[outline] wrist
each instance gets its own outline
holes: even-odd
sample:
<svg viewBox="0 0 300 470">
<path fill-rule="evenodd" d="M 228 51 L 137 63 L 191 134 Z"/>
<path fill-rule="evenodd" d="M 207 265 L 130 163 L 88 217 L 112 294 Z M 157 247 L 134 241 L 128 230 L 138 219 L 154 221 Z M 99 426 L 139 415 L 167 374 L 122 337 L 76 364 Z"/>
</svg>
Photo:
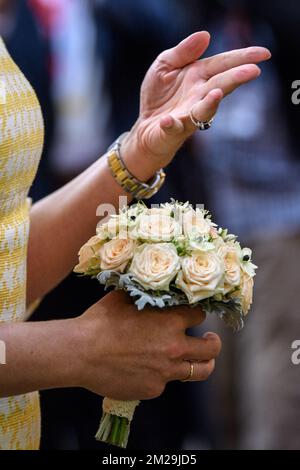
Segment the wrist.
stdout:
<svg viewBox="0 0 300 470">
<path fill-rule="evenodd" d="M 74 320 L 73 333 L 73 337 L 77 345 L 77 350 L 76 365 L 74 368 L 72 380 L 73 384 L 72 386 L 81 387 L 91 390 L 92 388 L 92 384 L 96 381 L 100 383 L 104 373 L 103 361 L 104 353 L 102 345 L 105 343 L 105 338 L 102 334 L 104 328 L 101 322 L 101 316 L 99 308 L 95 314 L 92 313 L 93 307 L 82 315 Z"/>
<path fill-rule="evenodd" d="M 135 199 L 149 199 L 160 189 L 164 182 L 165 178 L 165 174 L 162 168 L 154 171 L 153 159 L 148 157 L 146 152 L 141 151 L 140 139 L 133 129 L 132 131 L 121 135 L 109 148 L 107 154 L 107 163 L 114 178 L 121 187 Z"/>
<path fill-rule="evenodd" d="M 135 125 L 125 137 L 122 143 L 121 151 L 122 153 L 122 158 L 126 166 L 132 175 L 133 175 L 139 180 L 143 182 L 147 182 L 153 178 L 156 172 L 163 168 L 163 159 L 156 156 L 148 149 L 144 142 L 143 135 L 143 126 L 137 121 Z"/>
</svg>

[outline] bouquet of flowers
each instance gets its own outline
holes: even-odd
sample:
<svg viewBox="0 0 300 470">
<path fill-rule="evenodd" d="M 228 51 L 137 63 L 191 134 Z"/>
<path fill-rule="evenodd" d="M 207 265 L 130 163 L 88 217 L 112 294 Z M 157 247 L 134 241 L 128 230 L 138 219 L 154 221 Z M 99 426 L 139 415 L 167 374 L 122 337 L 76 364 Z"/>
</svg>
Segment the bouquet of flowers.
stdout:
<svg viewBox="0 0 300 470">
<path fill-rule="evenodd" d="M 148 208 L 144 203 L 140 202 L 133 206 L 121 209 L 117 215 L 112 215 L 106 223 L 97 226 L 97 233 L 79 251 L 79 264 L 74 268 L 75 272 L 94 277 L 106 287 L 125 290 L 132 298 L 139 311 L 148 305 L 160 308 L 182 305 L 199 306 L 208 314 L 214 313 L 236 330 L 242 329 L 244 323 L 243 318 L 248 312 L 252 303 L 253 281 L 256 267 L 251 261 L 252 251 L 248 248 L 242 248 L 236 237 L 214 224 L 208 211 L 198 208 L 194 209 L 190 204 L 173 201 L 153 208 Z M 139 401 L 124 402 L 105 398 L 103 402 L 103 413 L 96 439 L 126 448 L 130 429 L 130 424 Z"/>
</svg>

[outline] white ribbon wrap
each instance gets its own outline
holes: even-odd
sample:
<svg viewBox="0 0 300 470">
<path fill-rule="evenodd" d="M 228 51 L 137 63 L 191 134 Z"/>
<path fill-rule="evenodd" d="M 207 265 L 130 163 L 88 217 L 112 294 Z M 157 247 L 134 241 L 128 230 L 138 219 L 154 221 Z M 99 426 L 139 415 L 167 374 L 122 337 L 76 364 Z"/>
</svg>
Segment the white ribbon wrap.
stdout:
<svg viewBox="0 0 300 470">
<path fill-rule="evenodd" d="M 106 413 L 117 416 L 125 418 L 130 422 L 132 421 L 135 410 L 135 408 L 139 405 L 140 401 L 124 401 L 111 399 L 106 397 L 103 401 L 103 411 Z"/>
</svg>

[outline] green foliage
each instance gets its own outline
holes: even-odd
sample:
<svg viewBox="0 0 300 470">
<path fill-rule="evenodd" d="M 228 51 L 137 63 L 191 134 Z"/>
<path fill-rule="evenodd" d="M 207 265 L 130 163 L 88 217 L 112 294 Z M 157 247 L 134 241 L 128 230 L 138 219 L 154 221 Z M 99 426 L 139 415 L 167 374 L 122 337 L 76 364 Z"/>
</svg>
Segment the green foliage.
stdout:
<svg viewBox="0 0 300 470">
<path fill-rule="evenodd" d="M 239 331 L 243 328 L 244 324 L 241 302 L 239 298 L 229 299 L 228 300 L 224 299 L 222 301 L 214 300 L 213 298 L 209 298 L 199 302 L 206 314 L 215 314 L 223 320 L 228 326 L 232 327 L 235 331 Z"/>
</svg>

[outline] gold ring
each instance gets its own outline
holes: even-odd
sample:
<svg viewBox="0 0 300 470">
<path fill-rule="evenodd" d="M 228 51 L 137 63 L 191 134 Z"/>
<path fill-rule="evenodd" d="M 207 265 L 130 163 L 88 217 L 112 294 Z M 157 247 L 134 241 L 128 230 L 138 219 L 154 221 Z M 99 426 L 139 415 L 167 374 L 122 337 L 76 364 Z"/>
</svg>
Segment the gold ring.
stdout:
<svg viewBox="0 0 300 470">
<path fill-rule="evenodd" d="M 189 361 L 190 365 L 190 371 L 188 377 L 185 379 L 181 380 L 181 382 L 184 382 L 191 381 L 193 376 L 194 370 L 194 366 L 193 362 Z"/>
</svg>

